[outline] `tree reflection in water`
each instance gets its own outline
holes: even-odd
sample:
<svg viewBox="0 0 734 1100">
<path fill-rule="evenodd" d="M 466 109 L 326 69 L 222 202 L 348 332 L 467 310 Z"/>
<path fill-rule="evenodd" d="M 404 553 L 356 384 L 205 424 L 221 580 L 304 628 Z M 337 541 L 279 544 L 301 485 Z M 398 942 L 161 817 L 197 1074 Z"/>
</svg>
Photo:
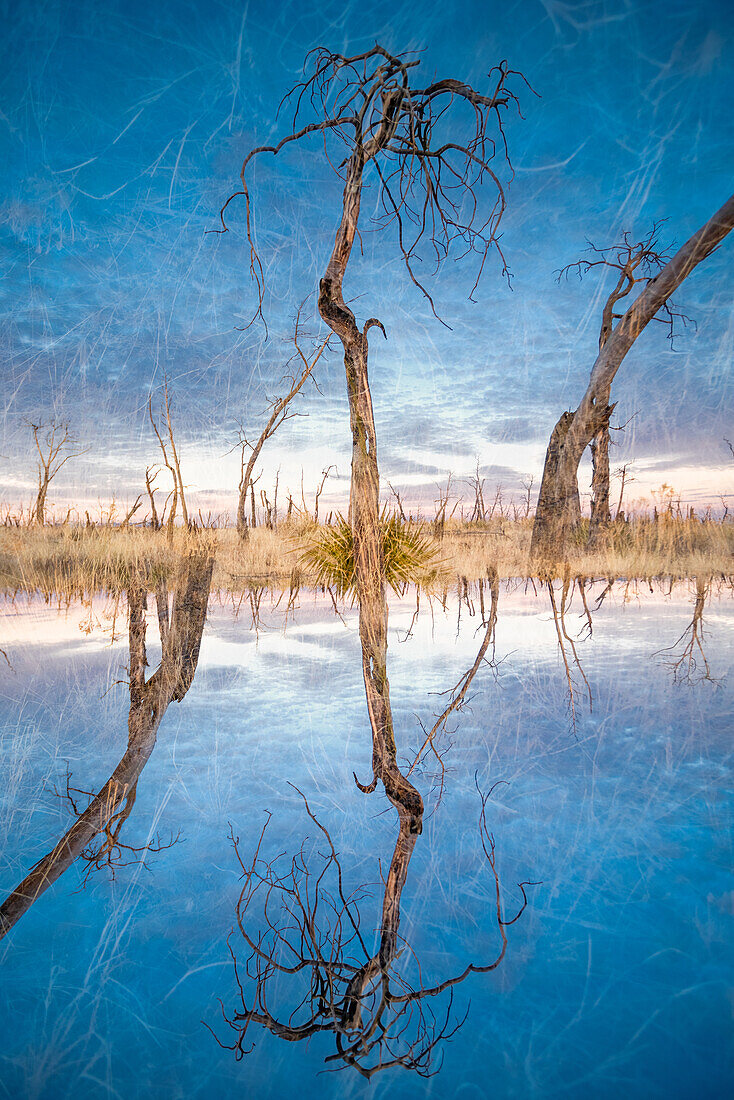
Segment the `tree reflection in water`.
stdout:
<svg viewBox="0 0 734 1100">
<path fill-rule="evenodd" d="M 250 1024 L 259 1024 L 281 1039 L 292 1042 L 307 1040 L 320 1033 L 333 1033 L 336 1048 L 324 1061 L 353 1067 L 367 1079 L 379 1071 L 400 1065 L 426 1078 L 439 1070 L 436 1057 L 442 1042 L 451 1038 L 467 1017 L 453 1014 L 453 988 L 473 974 L 490 973 L 500 965 L 507 949 L 507 927 L 518 919 L 527 905 L 526 882 L 519 884 L 523 902 L 513 918 L 505 920 L 495 856 L 495 840 L 487 825 L 486 810 L 490 793 L 480 795 L 479 834 L 492 885 L 492 922 L 498 933 L 498 950 L 491 962 L 470 962 L 461 972 L 430 986 L 423 983 L 421 964 L 399 931 L 402 892 L 421 828 L 408 814 L 400 817 L 397 840 L 385 879 L 376 949 L 371 929 L 365 930 L 361 907 L 371 895 L 367 883 L 347 892 L 342 863 L 327 828 L 316 816 L 300 790 L 307 814 L 326 842 L 317 867 L 309 867 L 305 840 L 295 855 L 267 859 L 261 854 L 270 814 L 249 865 L 242 856 L 239 837 L 231 835 L 245 881 L 236 907 L 237 927 L 249 953 L 244 963 L 229 940 L 241 1006 L 224 1018 L 235 1036 L 233 1044 L 217 1041 L 240 1059 L 254 1049 Z"/>
<path fill-rule="evenodd" d="M 158 728 L 170 703 L 182 700 L 190 688 L 197 666 L 213 568 L 213 558 L 203 548 L 182 559 L 174 584 L 172 610 L 169 618 L 167 587 L 162 582 L 157 586 L 156 599 L 162 646 L 161 664 L 146 682 L 146 589 L 140 575 L 131 579 L 127 591 L 129 614 L 129 689 L 128 744 L 124 754 L 108 780 L 83 810 L 78 809 L 76 796 L 85 793 L 71 787 L 67 777 L 67 803 L 77 819 L 53 848 L 36 865 L 0 906 L 0 938 L 5 935 L 45 891 L 80 857 L 88 863 L 87 875 L 97 867 L 118 865 L 130 856 L 143 855 L 152 849 L 136 849 L 121 843 L 120 832 L 134 805 L 138 781 L 155 745 Z"/>
<path fill-rule="evenodd" d="M 431 986 L 423 983 L 421 964 L 399 932 L 402 893 L 423 822 L 423 798 L 398 765 L 386 669 L 387 611 L 384 583 L 378 573 L 361 585 L 359 612 L 363 671 L 373 745 L 373 779 L 367 786 L 354 779 L 363 793 L 374 793 L 379 779 L 397 814 L 397 836 L 384 887 L 376 951 L 359 907 L 369 894 L 366 883 L 347 893 L 342 864 L 327 827 L 318 819 L 300 790 L 308 816 L 323 836 L 327 850 L 316 869 L 308 866 L 304 842 L 294 856 L 266 859 L 261 855 L 267 821 L 250 864 L 243 857 L 238 836 L 232 839 L 245 881 L 236 907 L 237 927 L 248 953 L 244 964 L 229 939 L 239 994 L 239 1007 L 223 1017 L 235 1036 L 231 1045 L 214 1036 L 239 1059 L 253 1049 L 250 1025 L 256 1023 L 291 1043 L 308 1039 L 320 1033 L 333 1033 L 336 1049 L 325 1062 L 351 1066 L 367 1079 L 382 1070 L 399 1065 L 428 1077 L 437 1071 L 436 1052 L 466 1019 L 453 1014 L 453 988 L 474 973 L 487 973 L 499 967 L 507 948 L 506 927 L 516 921 L 527 906 L 526 883 L 519 884 L 523 903 L 514 917 L 505 921 L 495 855 L 495 841 L 485 819 L 489 794 L 480 794 L 479 837 L 493 885 L 492 919 L 498 930 L 498 950 L 492 961 L 468 964 L 461 972 Z M 476 659 L 451 692 L 450 702 L 426 737 L 416 760 L 429 748 L 451 714 L 459 710 L 495 636 L 499 584 L 495 572 L 490 577 L 491 608 Z"/>
<path fill-rule="evenodd" d="M 690 686 L 705 681 L 718 685 L 718 680 L 713 677 L 704 647 L 705 635 L 703 615 L 706 599 L 711 595 L 712 577 L 699 575 L 695 579 L 695 593 L 691 619 L 683 632 L 671 646 L 656 652 L 654 656 L 663 657 L 663 663 L 671 670 L 673 683 Z"/>
</svg>

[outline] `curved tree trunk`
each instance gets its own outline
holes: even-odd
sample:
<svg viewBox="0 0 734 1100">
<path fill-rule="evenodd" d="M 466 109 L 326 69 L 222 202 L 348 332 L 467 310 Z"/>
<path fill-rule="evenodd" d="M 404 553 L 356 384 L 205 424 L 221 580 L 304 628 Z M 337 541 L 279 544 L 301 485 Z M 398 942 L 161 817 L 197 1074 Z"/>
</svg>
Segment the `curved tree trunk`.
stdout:
<svg viewBox="0 0 734 1100">
<path fill-rule="evenodd" d="M 379 475 L 376 435 L 368 374 L 368 331 L 372 327 L 384 328 L 375 318 L 368 319 L 362 331 L 357 325 L 354 314 L 344 301 L 342 286 L 358 223 L 364 167 L 370 157 L 391 138 L 402 92 L 393 92 L 384 107 L 383 121 L 379 131 L 364 145 L 359 142 L 348 163 L 343 198 L 343 213 L 327 269 L 319 285 L 318 306 L 321 318 L 342 341 L 352 436 L 352 458 L 350 500 L 350 521 L 353 539 L 363 672 L 373 743 L 373 781 L 363 791 L 374 790 L 378 779 L 383 782 L 386 793 L 402 818 L 409 819 L 420 831 L 423 808 L 422 796 L 398 768 L 387 672 L 387 607 L 383 553 L 379 519 Z"/>
<path fill-rule="evenodd" d="M 350 981 L 344 999 L 339 1025 L 340 1029 L 348 1032 L 359 1031 L 362 1026 L 362 1013 L 365 1002 L 365 996 L 371 983 L 380 975 L 384 984 L 388 986 L 390 969 L 398 954 L 402 945 L 399 935 L 402 893 L 407 877 L 409 866 L 421 828 L 421 821 L 413 819 L 408 812 L 400 818 L 398 837 L 385 881 L 378 951 L 358 969 Z M 352 1064 L 356 1064 L 352 1059 L 346 1058 Z"/>
<path fill-rule="evenodd" d="M 609 396 L 613 380 L 623 360 L 639 335 L 694 268 L 711 253 L 734 227 L 734 194 L 708 222 L 691 237 L 647 286 L 625 313 L 601 349 L 594 365 L 585 395 L 576 411 L 564 413 L 554 429 L 548 448 L 532 536 L 531 555 L 534 559 L 557 559 L 565 552 L 569 534 L 580 518 L 578 503 L 578 467 L 584 451 L 594 437 L 608 422 L 610 413 Z"/>
</svg>

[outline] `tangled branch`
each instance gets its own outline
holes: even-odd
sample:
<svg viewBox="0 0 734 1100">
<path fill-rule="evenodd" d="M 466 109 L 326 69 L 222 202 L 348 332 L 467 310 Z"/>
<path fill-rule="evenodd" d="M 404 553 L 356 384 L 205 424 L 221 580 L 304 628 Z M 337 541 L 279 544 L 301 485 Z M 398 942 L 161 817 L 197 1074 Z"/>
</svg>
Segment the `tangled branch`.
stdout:
<svg viewBox="0 0 734 1100">
<path fill-rule="evenodd" d="M 300 1042 L 321 1034 L 333 1034 L 336 1049 L 324 1061 L 340 1068 L 351 1066 L 366 1079 L 396 1065 L 428 1078 L 437 1072 L 436 1057 L 442 1043 L 452 1037 L 467 1018 L 453 1012 L 453 988 L 474 973 L 485 973 L 498 968 L 507 950 L 506 928 L 518 919 L 527 905 L 526 882 L 519 885 L 523 904 L 512 919 L 504 918 L 493 836 L 487 827 L 486 808 L 491 792 L 482 795 L 479 823 L 481 843 L 493 884 L 493 906 L 500 942 L 496 958 L 485 964 L 470 963 L 461 973 L 433 986 L 424 984 L 420 964 L 399 931 L 401 895 L 419 833 L 401 818 L 395 849 L 384 882 L 381 919 L 373 951 L 359 909 L 371 895 L 370 885 L 362 883 L 350 892 L 345 885 L 342 863 L 328 830 L 312 811 L 303 793 L 295 788 L 303 800 L 306 812 L 325 844 L 316 868 L 309 867 L 305 839 L 294 855 L 281 854 L 270 860 L 261 855 L 270 814 L 264 825 L 251 862 L 244 861 L 235 832 L 230 833 L 244 882 L 236 909 L 237 928 L 249 954 L 245 962 L 239 960 L 230 935 L 229 945 L 241 1007 L 223 1016 L 234 1038 L 224 1044 L 210 1027 L 219 1045 L 234 1052 L 238 1061 L 253 1050 L 249 1026 L 255 1023 L 288 1042 Z M 448 999 L 439 1009 L 435 998 L 448 991 Z M 412 979 L 403 960 L 418 977 Z M 260 921 L 254 916 L 258 901 Z"/>
<path fill-rule="evenodd" d="M 489 71 L 487 95 L 457 79 L 442 79 L 419 88 L 411 80 L 421 61 L 393 55 L 378 44 L 366 52 L 348 57 L 321 47 L 307 55 L 303 78 L 280 101 L 293 109 L 291 128 L 276 144 L 257 146 L 246 155 L 240 172 L 241 188 L 229 196 L 220 211 L 221 233 L 228 231 L 226 212 L 235 199 L 244 197 L 250 273 L 257 287 L 258 305 L 253 320 L 262 316 L 266 279 L 254 236 L 251 195 L 247 179 L 250 162 L 266 153 L 276 156 L 287 146 L 319 133 L 323 141 L 325 154 L 337 175 L 345 181 L 344 209 L 356 198 L 357 214 L 365 166 L 374 162 L 381 212 L 374 221 L 377 229 L 395 226 L 399 251 L 411 281 L 425 296 L 437 316 L 432 297 L 416 272 L 421 243 L 427 242 L 437 268 L 454 248 L 459 259 L 473 252 L 479 259 L 470 297 L 474 294 L 490 250 L 499 256 L 504 275 L 510 277 L 500 243 L 499 227 L 506 205 L 506 187 L 513 174 L 505 132 L 507 111 L 514 108 L 522 118 L 516 84 L 530 84 L 504 60 Z M 478 188 L 489 182 L 491 196 L 486 207 L 479 203 Z M 331 155 L 329 139 L 346 153 L 341 161 Z M 492 164 L 499 155 L 507 171 L 507 181 Z M 463 117 L 451 108 L 466 107 Z M 318 117 L 305 123 L 306 113 Z"/>
</svg>

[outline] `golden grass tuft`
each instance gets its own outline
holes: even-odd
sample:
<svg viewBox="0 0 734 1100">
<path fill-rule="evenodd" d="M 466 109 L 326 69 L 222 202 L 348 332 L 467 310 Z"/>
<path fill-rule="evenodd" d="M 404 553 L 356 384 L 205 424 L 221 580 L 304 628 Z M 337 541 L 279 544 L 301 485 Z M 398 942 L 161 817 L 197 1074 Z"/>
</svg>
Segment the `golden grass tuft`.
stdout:
<svg viewBox="0 0 734 1100">
<path fill-rule="evenodd" d="M 408 585 L 415 584 L 424 588 L 433 585 L 441 575 L 441 563 L 438 558 L 436 543 L 419 525 L 403 523 L 397 515 L 391 515 L 383 511 L 380 521 L 380 529 L 386 582 L 398 594 Z M 354 593 L 356 581 L 353 537 L 351 526 L 340 514 L 335 524 L 315 529 L 299 559 L 305 570 L 314 576 L 318 585 L 331 588 L 340 597 Z"/>
</svg>

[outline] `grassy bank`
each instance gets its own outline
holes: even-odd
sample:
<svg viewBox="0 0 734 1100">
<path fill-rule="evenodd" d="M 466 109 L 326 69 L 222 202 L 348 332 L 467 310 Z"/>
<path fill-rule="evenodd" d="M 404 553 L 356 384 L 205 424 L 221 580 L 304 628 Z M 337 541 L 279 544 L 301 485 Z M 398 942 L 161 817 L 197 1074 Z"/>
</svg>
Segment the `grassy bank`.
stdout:
<svg viewBox="0 0 734 1100">
<path fill-rule="evenodd" d="M 248 543 L 242 544 L 232 528 L 190 533 L 177 527 L 171 540 L 165 532 L 143 527 L 89 526 L 7 526 L 0 528 L 0 589 L 6 592 L 38 592 L 45 595 L 73 597 L 98 591 L 119 592 L 133 575 L 141 570 L 152 586 L 160 576 L 171 577 L 179 557 L 195 542 L 207 541 L 215 555 L 214 587 L 227 592 L 241 592 L 256 587 L 280 589 L 317 584 L 315 568 L 303 561 L 304 552 L 318 540 L 320 529 L 309 523 L 283 524 L 276 532 L 263 528 L 252 529 Z M 586 550 L 584 529 L 556 571 L 559 577 L 566 573 L 588 577 L 687 577 L 734 573 L 734 524 L 665 515 L 618 524 L 609 533 L 605 547 L 593 552 Z M 430 523 L 421 530 L 435 553 L 434 583 L 439 586 L 452 583 L 457 576 L 472 581 L 484 577 L 492 566 L 502 578 L 529 576 L 534 572 L 528 560 L 532 519 L 474 524 L 447 522 L 442 539 L 434 537 Z"/>
</svg>

